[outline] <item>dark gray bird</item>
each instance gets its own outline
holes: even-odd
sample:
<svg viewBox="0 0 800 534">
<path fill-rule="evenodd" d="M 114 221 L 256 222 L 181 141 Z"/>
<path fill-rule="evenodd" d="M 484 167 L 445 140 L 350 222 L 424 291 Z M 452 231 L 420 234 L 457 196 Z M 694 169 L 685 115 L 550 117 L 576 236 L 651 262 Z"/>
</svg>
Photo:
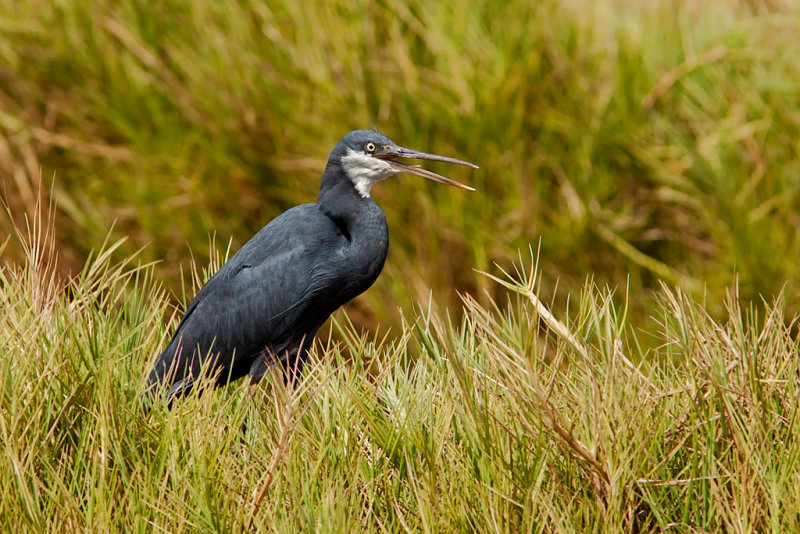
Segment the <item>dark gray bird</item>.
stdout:
<svg viewBox="0 0 800 534">
<path fill-rule="evenodd" d="M 401 162 L 400 158 L 438 161 L 474 167 L 478 166 L 457 159 L 419 152 L 398 146 L 385 136 L 371 130 L 356 130 L 344 136 L 330 154 L 315 204 L 304 204 L 288 210 L 270 222 L 251 239 L 211 277 L 194 298 L 167 347 L 157 358 L 149 375 L 145 406 L 149 405 L 156 391 L 162 391 L 170 401 L 190 391 L 206 365 L 208 376 L 215 376 L 215 386 L 221 386 L 249 374 L 251 384 L 257 383 L 271 364 L 280 362 L 295 374 L 299 371 L 316 332 L 334 311 L 370 287 L 381 272 L 387 255 L 389 238 L 385 215 L 370 197 L 371 186 L 398 173 L 409 173 L 468 190 L 475 189 L 424 169 Z"/>
</svg>

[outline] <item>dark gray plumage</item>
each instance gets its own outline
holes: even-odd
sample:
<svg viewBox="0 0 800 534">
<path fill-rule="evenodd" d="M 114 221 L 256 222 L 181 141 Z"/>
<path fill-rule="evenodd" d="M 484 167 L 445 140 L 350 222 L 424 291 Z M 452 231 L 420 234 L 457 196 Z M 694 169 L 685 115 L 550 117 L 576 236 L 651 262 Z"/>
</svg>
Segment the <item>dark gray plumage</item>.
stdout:
<svg viewBox="0 0 800 534">
<path fill-rule="evenodd" d="M 157 358 L 148 378 L 147 405 L 160 386 L 171 400 L 189 391 L 205 364 L 218 387 L 249 374 L 252 383 L 258 383 L 270 364 L 280 361 L 295 373 L 300 369 L 316 332 L 335 310 L 370 287 L 382 270 L 388 250 L 389 236 L 384 214 L 369 195 L 373 184 L 399 172 L 407 172 L 466 189 L 470 188 L 429 171 L 401 163 L 398 158 L 425 159 L 474 166 L 464 161 L 404 149 L 376 131 L 358 130 L 345 135 L 330 154 L 316 203 L 297 206 L 285 212 L 266 225 L 211 277 L 194 298 L 167 347 Z"/>
</svg>

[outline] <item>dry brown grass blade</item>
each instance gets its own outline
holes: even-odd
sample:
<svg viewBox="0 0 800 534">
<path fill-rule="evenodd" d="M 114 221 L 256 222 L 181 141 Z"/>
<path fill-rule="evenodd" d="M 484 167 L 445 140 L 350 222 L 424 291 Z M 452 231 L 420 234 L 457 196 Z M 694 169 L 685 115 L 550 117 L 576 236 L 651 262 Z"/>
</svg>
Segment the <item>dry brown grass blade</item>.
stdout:
<svg viewBox="0 0 800 534">
<path fill-rule="evenodd" d="M 699 281 L 687 275 L 681 273 L 670 267 L 666 264 L 651 257 L 643 253 L 604 224 L 597 222 L 594 227 L 595 233 L 624 256 L 630 260 L 635 264 L 652 272 L 661 278 L 674 284 L 686 287 L 689 291 L 696 292 L 702 290 L 703 284 Z"/>
<path fill-rule="evenodd" d="M 723 60 L 727 55 L 728 51 L 726 47 L 722 45 L 715 45 L 708 50 L 700 54 L 691 56 L 685 60 L 679 65 L 663 74 L 656 85 L 642 98 L 641 103 L 642 107 L 646 109 L 652 108 L 656 101 L 684 76 L 696 69 Z"/>
</svg>

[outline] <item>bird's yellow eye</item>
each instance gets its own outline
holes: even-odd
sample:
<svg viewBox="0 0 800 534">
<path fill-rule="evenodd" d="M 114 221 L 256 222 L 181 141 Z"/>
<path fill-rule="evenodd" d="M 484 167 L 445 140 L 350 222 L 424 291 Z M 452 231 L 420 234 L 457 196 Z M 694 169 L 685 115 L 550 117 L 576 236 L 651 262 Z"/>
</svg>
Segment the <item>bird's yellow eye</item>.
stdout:
<svg viewBox="0 0 800 534">
<path fill-rule="evenodd" d="M 368 142 L 365 146 L 365 147 L 368 152 L 374 152 L 376 149 L 376 145 L 373 143 L 372 142 Z"/>
</svg>

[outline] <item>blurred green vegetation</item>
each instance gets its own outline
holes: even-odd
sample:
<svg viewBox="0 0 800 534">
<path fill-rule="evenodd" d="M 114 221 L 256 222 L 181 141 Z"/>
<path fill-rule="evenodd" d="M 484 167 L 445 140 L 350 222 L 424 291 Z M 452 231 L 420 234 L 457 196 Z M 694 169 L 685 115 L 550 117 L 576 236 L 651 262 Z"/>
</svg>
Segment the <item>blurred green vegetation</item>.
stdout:
<svg viewBox="0 0 800 534">
<path fill-rule="evenodd" d="M 142 260 L 160 260 L 156 273 L 177 291 L 191 253 L 203 264 L 211 234 L 235 250 L 271 218 L 294 204 L 313 201 L 328 152 L 346 131 L 374 125 L 401 145 L 476 161 L 482 170 L 446 169 L 453 178 L 478 188 L 472 195 L 406 176 L 378 186 L 373 194 L 388 216 L 392 242 L 385 272 L 374 287 L 350 306 L 350 316 L 360 326 L 399 325 L 398 307 L 430 299 L 439 307 L 456 308 L 457 289 L 482 299 L 499 290 L 474 271 L 509 265 L 520 249 L 541 241 L 543 284 L 575 290 L 590 276 L 598 283 L 626 289 L 632 315 L 642 317 L 660 279 L 682 286 L 720 312 L 724 293 L 735 283 L 742 302 L 778 293 L 787 284 L 787 315 L 798 312 L 800 173 L 799 12 L 775 2 L 592 2 L 474 0 L 469 3 L 332 1 L 315 3 L 275 2 L 0 0 L 0 175 L 3 199 L 19 225 L 42 191 L 59 205 L 58 245 L 62 270 L 76 273 L 87 254 L 106 238 L 128 236 L 119 257 L 143 247 Z M 5 256 L 21 256 L 12 242 Z"/>
</svg>

